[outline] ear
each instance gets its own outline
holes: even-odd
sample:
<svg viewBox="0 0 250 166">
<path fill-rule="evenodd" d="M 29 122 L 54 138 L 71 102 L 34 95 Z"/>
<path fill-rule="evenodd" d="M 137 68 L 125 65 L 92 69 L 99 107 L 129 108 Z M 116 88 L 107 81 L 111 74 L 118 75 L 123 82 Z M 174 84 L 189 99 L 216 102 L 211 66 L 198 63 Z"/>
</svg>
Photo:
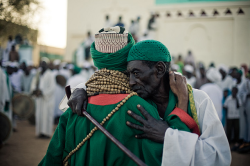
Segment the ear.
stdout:
<svg viewBox="0 0 250 166">
<path fill-rule="evenodd" d="M 167 70 L 166 67 L 165 63 L 161 61 L 160 61 L 156 63 L 155 68 L 156 69 L 157 77 L 160 78 L 164 76 Z"/>
</svg>

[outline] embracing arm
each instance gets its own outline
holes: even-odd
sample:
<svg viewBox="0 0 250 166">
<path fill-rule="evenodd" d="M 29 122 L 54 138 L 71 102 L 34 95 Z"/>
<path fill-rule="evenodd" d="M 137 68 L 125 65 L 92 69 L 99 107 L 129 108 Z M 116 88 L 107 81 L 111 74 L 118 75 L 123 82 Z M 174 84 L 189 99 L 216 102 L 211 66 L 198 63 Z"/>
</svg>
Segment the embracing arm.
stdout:
<svg viewBox="0 0 250 166">
<path fill-rule="evenodd" d="M 166 131 L 164 141 L 164 146 L 162 162 L 162 166 L 169 165 L 178 165 L 189 166 L 200 165 L 207 166 L 205 165 L 214 166 L 218 165 L 223 166 L 229 166 L 231 162 L 231 157 L 229 145 L 228 141 L 221 123 L 216 113 L 216 111 L 210 98 L 206 98 L 200 105 L 197 111 L 199 110 L 199 122 L 201 129 L 201 136 L 183 131 L 175 130 L 170 128 Z"/>
</svg>

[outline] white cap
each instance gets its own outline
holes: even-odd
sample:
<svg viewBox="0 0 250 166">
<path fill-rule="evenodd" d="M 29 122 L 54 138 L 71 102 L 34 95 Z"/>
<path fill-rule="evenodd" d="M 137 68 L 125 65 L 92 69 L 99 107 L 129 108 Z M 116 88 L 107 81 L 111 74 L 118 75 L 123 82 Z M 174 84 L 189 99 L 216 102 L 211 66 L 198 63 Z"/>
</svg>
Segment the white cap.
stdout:
<svg viewBox="0 0 250 166">
<path fill-rule="evenodd" d="M 229 69 L 228 68 L 225 64 L 220 64 L 218 67 L 219 71 L 221 69 L 227 73 L 228 73 Z"/>
<path fill-rule="evenodd" d="M 56 58 L 53 62 L 53 66 L 54 64 L 55 66 L 60 64 L 61 62 L 61 60 L 57 59 Z"/>
<path fill-rule="evenodd" d="M 207 79 L 214 83 L 216 83 L 220 81 L 221 81 L 221 77 L 223 77 L 221 75 L 217 69 L 213 67 L 211 67 L 211 69 L 210 67 L 206 73 L 206 75 Z"/>
<path fill-rule="evenodd" d="M 91 64 L 89 62 L 85 61 L 84 63 L 83 61 L 83 67 L 86 68 L 90 68 L 91 66 Z"/>
<path fill-rule="evenodd" d="M 72 64 L 68 64 L 67 67 L 69 69 L 74 69 L 74 65 Z"/>
<path fill-rule="evenodd" d="M 187 72 L 192 73 L 194 72 L 194 70 L 193 66 L 187 64 L 187 65 L 184 66 L 184 70 Z"/>
<path fill-rule="evenodd" d="M 10 62 L 10 60 L 7 64 L 7 66 L 14 68 L 19 66 L 18 62 Z"/>
<path fill-rule="evenodd" d="M 50 61 L 47 57 L 43 57 L 42 56 L 41 61 L 43 61 L 47 63 L 51 62 Z"/>
<path fill-rule="evenodd" d="M 179 69 L 179 65 L 175 64 L 172 64 L 171 66 L 172 70 L 174 70 L 178 71 Z"/>
</svg>

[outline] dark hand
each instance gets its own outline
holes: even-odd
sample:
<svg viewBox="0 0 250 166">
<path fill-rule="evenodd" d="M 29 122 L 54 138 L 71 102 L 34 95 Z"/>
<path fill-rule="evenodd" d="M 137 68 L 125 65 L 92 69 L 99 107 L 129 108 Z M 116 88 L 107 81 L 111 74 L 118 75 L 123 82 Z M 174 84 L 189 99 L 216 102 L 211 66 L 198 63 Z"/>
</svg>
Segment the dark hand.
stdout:
<svg viewBox="0 0 250 166">
<path fill-rule="evenodd" d="M 138 110 L 139 110 L 146 119 L 146 120 L 144 119 L 140 116 L 136 114 L 129 110 L 128 113 L 129 115 L 139 122 L 143 124 L 143 126 L 138 125 L 127 121 L 127 125 L 132 128 L 143 131 L 145 133 L 138 135 L 134 136 L 139 139 L 143 139 L 144 138 L 149 139 L 155 142 L 162 143 L 164 142 L 164 138 L 165 134 L 166 131 L 169 126 L 168 126 L 167 122 L 161 120 L 157 120 L 150 115 L 142 106 L 138 105 L 137 106 Z"/>
<path fill-rule="evenodd" d="M 37 90 L 37 96 L 41 96 L 42 98 L 43 94 L 41 90 Z"/>
<path fill-rule="evenodd" d="M 71 95 L 68 102 L 67 103 L 68 105 L 71 109 L 73 113 L 77 113 L 79 116 L 82 115 L 82 109 L 84 110 L 88 109 L 87 108 L 88 99 L 86 91 L 82 88 L 78 88 L 76 89 L 75 89 L 73 93 Z"/>
<path fill-rule="evenodd" d="M 187 112 L 188 98 L 188 91 L 186 79 L 184 76 L 177 74 L 173 73 L 175 72 L 170 71 L 169 74 L 170 87 L 173 93 L 177 96 L 178 100 L 178 107 L 186 112 Z"/>
</svg>

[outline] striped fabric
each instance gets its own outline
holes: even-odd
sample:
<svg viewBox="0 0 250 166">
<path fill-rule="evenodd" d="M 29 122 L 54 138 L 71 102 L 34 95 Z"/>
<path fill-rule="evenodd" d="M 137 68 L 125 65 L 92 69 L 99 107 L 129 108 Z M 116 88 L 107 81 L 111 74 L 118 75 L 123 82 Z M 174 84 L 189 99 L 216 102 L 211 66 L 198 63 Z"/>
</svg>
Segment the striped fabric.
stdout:
<svg viewBox="0 0 250 166">
<path fill-rule="evenodd" d="M 123 34 L 113 33 L 98 33 L 100 34 L 95 34 L 95 47 L 97 51 L 104 53 L 114 53 L 123 48 L 127 45 L 128 41 L 128 33 Z"/>
</svg>

